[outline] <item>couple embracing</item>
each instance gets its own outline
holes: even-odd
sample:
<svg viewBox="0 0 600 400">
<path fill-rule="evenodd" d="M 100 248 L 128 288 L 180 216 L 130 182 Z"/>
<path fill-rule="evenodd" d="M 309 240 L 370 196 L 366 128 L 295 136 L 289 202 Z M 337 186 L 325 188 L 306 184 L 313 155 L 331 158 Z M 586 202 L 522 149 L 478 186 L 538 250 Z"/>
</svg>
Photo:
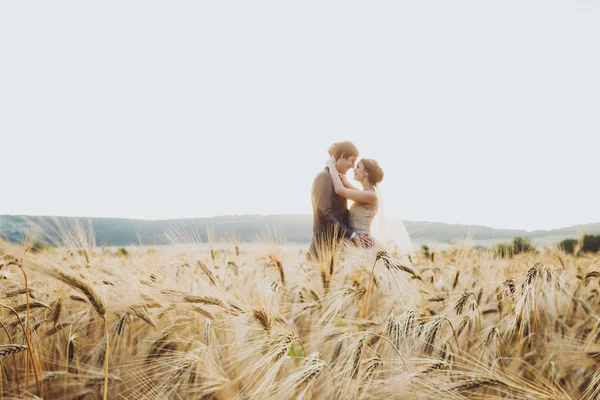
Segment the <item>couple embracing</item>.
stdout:
<svg viewBox="0 0 600 400">
<path fill-rule="evenodd" d="M 386 240 L 396 241 L 396 247 L 409 253 L 412 247 L 408 234 L 404 226 L 400 221 L 400 234 L 393 238 L 389 236 L 392 229 L 384 229 L 385 222 L 379 222 L 378 227 L 378 235 L 373 235 L 370 229 L 375 218 L 380 212 L 382 199 L 377 189 L 379 183 L 383 180 L 384 174 L 382 169 L 376 160 L 368 158 L 358 160 L 359 152 L 356 146 L 352 142 L 346 141 L 333 144 L 328 151 L 330 158 L 327 162 L 325 167 L 315 178 L 312 189 L 313 225 L 313 233 L 310 253 L 313 258 L 318 257 L 321 250 L 326 243 L 345 239 L 367 248 Z M 347 180 L 346 175 L 350 169 L 354 169 L 354 180 L 360 183 L 362 190 L 355 187 Z M 348 210 L 348 200 L 354 201 L 352 205 Z"/>
</svg>

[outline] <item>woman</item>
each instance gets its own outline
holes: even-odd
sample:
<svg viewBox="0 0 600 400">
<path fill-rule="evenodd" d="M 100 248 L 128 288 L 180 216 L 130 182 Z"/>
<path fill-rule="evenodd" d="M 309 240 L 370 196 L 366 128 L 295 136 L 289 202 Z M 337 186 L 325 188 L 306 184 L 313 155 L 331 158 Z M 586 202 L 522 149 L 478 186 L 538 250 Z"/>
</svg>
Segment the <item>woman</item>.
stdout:
<svg viewBox="0 0 600 400">
<path fill-rule="evenodd" d="M 383 180 L 384 173 L 376 160 L 364 158 L 358 162 L 357 166 L 354 170 L 354 180 L 358 181 L 362 186 L 363 190 L 357 189 L 350 184 L 345 176 L 339 174 L 335 166 L 335 160 L 330 158 L 327 162 L 336 194 L 354 202 L 349 210 L 349 224 L 350 228 L 357 232 L 366 233 L 371 233 L 371 225 L 378 211 L 379 198 L 375 187 Z"/>
<path fill-rule="evenodd" d="M 392 243 L 398 253 L 408 254 L 413 252 L 412 242 L 404 224 L 401 220 L 389 223 L 381 211 L 383 206 L 381 196 L 378 190 L 378 186 L 383 179 L 384 173 L 378 162 L 374 159 L 362 158 L 354 170 L 354 179 L 360 183 L 364 190 L 357 189 L 349 183 L 345 175 L 340 175 L 336 169 L 335 159 L 331 159 L 327 162 L 336 194 L 354 202 L 349 210 L 349 227 L 357 232 L 367 233 L 376 239 L 377 245 Z M 379 212 L 379 216 L 375 222 L 377 226 L 371 230 L 375 217 Z"/>
</svg>

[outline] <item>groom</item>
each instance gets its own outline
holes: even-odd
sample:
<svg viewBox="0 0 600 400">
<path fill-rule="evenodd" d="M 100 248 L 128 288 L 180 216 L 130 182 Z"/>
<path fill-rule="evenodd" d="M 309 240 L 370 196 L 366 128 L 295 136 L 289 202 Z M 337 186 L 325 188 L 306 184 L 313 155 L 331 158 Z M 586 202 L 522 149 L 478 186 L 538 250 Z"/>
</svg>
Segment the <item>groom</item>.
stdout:
<svg viewBox="0 0 600 400">
<path fill-rule="evenodd" d="M 312 242 L 310 249 L 311 256 L 315 259 L 319 257 L 319 251 L 323 246 L 322 242 L 326 243 L 331 240 L 338 241 L 343 239 L 356 240 L 366 247 L 370 247 L 374 244 L 368 234 L 353 231 L 349 226 L 349 213 L 346 199 L 336 194 L 328 167 L 326 167 L 315 177 L 312 188 L 313 226 Z M 336 168 L 339 173 L 344 175 L 355 166 L 359 153 L 357 147 L 350 141 L 336 143 L 330 147 L 330 154 L 336 161 Z"/>
</svg>

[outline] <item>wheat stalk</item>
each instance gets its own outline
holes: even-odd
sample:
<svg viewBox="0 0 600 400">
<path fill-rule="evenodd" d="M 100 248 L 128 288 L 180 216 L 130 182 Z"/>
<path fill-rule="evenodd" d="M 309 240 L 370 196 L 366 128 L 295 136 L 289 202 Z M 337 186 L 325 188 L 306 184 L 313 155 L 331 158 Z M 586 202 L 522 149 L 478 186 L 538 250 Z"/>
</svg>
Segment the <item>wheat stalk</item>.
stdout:
<svg viewBox="0 0 600 400">
<path fill-rule="evenodd" d="M 22 351 L 27 350 L 27 346 L 20 345 L 16 344 L 11 344 L 7 345 L 0 345 L 0 359 L 9 356 L 16 354 Z"/>
<path fill-rule="evenodd" d="M 205 274 L 208 278 L 211 283 L 215 286 L 217 286 L 217 282 L 216 278 L 213 273 L 206 264 L 201 261 L 197 261 L 197 264 L 200 268 Z"/>
<path fill-rule="evenodd" d="M 100 317 L 104 318 L 106 313 L 106 307 L 103 301 L 99 295 L 86 283 L 78 278 L 58 270 L 54 269 L 48 271 L 47 274 L 62 282 L 78 290 L 87 298 L 94 308 Z"/>
<path fill-rule="evenodd" d="M 496 379 L 474 379 L 457 385 L 450 388 L 450 390 L 457 392 L 464 392 L 477 390 L 486 387 L 508 387 L 505 383 Z"/>
<path fill-rule="evenodd" d="M 263 309 L 255 309 L 252 313 L 253 316 L 255 321 L 256 321 L 262 326 L 265 331 L 270 331 L 271 329 L 272 323 L 272 319 L 269 313 L 268 313 Z"/>
</svg>

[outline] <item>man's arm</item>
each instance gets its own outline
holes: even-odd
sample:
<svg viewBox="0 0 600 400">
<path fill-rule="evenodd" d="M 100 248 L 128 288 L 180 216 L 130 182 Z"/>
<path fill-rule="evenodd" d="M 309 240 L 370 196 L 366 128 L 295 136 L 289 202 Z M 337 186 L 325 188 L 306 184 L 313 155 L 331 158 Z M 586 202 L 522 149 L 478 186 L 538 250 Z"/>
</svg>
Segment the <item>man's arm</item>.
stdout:
<svg viewBox="0 0 600 400">
<path fill-rule="evenodd" d="M 321 224 L 338 224 L 342 234 L 346 238 L 353 239 L 356 235 L 356 233 L 352 231 L 349 227 L 342 222 L 336 219 L 333 214 L 331 202 L 333 194 L 333 186 L 331 178 L 328 174 L 319 174 L 315 180 L 314 189 L 315 205 Z"/>
</svg>

